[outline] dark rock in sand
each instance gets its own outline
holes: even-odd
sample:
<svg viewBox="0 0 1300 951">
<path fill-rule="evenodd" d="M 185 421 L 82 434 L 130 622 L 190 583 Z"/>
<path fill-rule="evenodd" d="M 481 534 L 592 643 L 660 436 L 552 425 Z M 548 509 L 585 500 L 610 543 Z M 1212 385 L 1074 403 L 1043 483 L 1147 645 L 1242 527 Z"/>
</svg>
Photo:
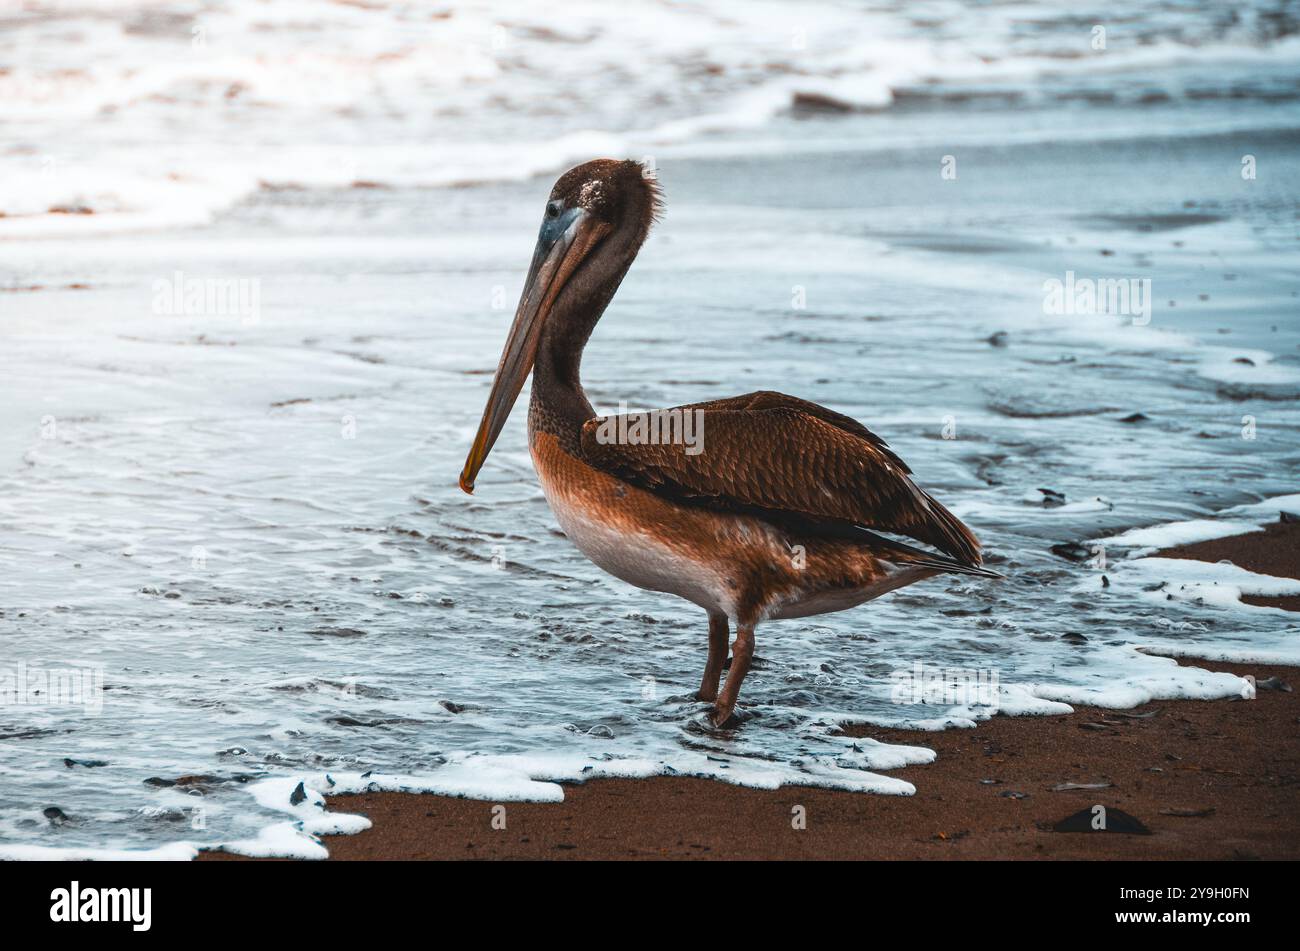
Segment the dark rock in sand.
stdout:
<svg viewBox="0 0 1300 951">
<path fill-rule="evenodd" d="M 1070 561 L 1080 562 L 1088 560 L 1093 554 L 1090 548 L 1079 542 L 1066 542 L 1054 545 L 1049 549 L 1053 554 Z"/>
<path fill-rule="evenodd" d="M 222 778 L 208 775 L 190 774 L 179 777 L 174 781 L 174 785 L 181 786 L 202 786 L 216 784 L 220 784 L 224 782 Z"/>
<path fill-rule="evenodd" d="M 366 632 L 360 629 L 339 627 L 322 627 L 310 630 L 307 633 L 313 636 L 322 636 L 348 638 L 365 636 Z"/>
<path fill-rule="evenodd" d="M 231 782 L 242 783 L 263 777 L 256 774 L 234 774 L 228 777 L 198 774 L 188 774 L 172 779 L 168 779 L 160 777 L 150 777 L 143 780 L 143 784 L 158 788 L 183 787 L 201 791 L 203 787 L 214 785 L 220 785 Z"/>
<path fill-rule="evenodd" d="M 841 114 L 855 111 L 853 105 L 825 94 L 813 92 L 795 92 L 792 97 L 790 105 L 791 111 L 795 116 L 826 113 Z"/>
<path fill-rule="evenodd" d="M 1215 813 L 1215 808 L 1211 807 L 1199 809 L 1175 808 L 1160 809 L 1160 814 L 1165 816 L 1198 818 L 1207 817 Z"/>
<path fill-rule="evenodd" d="M 1292 692 L 1292 688 L 1289 684 L 1277 677 L 1270 677 L 1265 679 L 1256 681 L 1255 685 L 1257 689 L 1274 690 L 1288 693 Z"/>
</svg>

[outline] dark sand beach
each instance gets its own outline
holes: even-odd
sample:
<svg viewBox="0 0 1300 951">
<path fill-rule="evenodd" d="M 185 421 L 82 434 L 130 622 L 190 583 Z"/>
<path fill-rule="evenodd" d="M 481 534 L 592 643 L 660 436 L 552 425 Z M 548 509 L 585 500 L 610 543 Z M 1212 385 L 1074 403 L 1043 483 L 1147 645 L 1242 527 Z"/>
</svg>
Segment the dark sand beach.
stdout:
<svg viewBox="0 0 1300 951">
<path fill-rule="evenodd" d="M 1122 712 L 1081 706 L 1065 717 L 996 717 L 973 728 L 934 732 L 855 726 L 847 732 L 889 743 L 927 746 L 939 754 L 935 762 L 892 772 L 917 786 L 915 797 L 879 796 L 795 786 L 766 791 L 701 779 L 673 777 L 567 784 L 563 803 L 506 803 L 506 829 L 493 829 L 494 803 L 427 795 L 376 793 L 333 797 L 330 809 L 367 815 L 375 824 L 361 835 L 325 837 L 331 858 L 340 860 L 563 859 L 1148 859 L 1271 860 L 1300 858 L 1300 831 L 1293 820 L 1300 801 L 1300 697 L 1292 688 L 1300 678 L 1296 668 L 1188 661 L 1202 667 L 1256 677 L 1256 700 L 1157 702 Z M 1230 560 L 1243 567 L 1280 576 L 1300 577 L 1297 547 L 1300 525 L 1280 523 L 1254 533 L 1163 551 L 1162 556 Z M 1107 808 L 1109 832 L 1092 831 L 1089 821 L 1096 804 Z M 208 851 L 199 860 L 229 860 L 243 857 Z M 1141 828 L 1117 832 L 1128 823 L 1116 810 L 1139 821 Z M 1057 830 L 1070 817 L 1086 831 Z M 1292 607 L 1297 598 L 1270 599 L 1269 603 Z M 800 806 L 807 824 L 793 827 Z M 1057 789 L 1066 784 L 1099 788 Z"/>
</svg>

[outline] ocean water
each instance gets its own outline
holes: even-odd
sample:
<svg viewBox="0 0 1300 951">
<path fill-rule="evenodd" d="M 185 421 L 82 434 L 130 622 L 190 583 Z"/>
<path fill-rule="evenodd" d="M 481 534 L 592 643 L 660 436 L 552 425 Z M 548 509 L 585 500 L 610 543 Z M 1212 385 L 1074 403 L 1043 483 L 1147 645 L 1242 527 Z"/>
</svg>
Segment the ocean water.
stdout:
<svg viewBox="0 0 1300 951">
<path fill-rule="evenodd" d="M 642 1 L 547 10 L 502 3 L 463 4 L 445 16 L 420 5 L 279 3 L 31 3 L 3 15 L 0 49 L 0 531 L 0 855 L 189 857 L 195 847 L 322 856 L 311 834 L 365 825 L 319 806 L 331 789 L 426 789 L 498 800 L 562 797 L 561 780 L 680 772 L 764 786 L 801 782 L 879 793 L 911 793 L 889 770 L 933 759 L 931 751 L 838 737 L 844 721 L 960 728 L 994 712 L 1051 715 L 1076 702 L 1126 707 L 1154 698 L 1247 696 L 1249 684 L 1169 657 L 1300 661 L 1294 614 L 1242 604 L 1239 595 L 1293 592 L 1295 583 L 1151 557 L 1164 542 L 1244 530 L 1297 506 L 1300 439 L 1299 287 L 1300 53 L 1294 5 L 929 3 L 677 4 Z M 587 351 L 584 378 L 596 406 L 650 408 L 772 387 L 851 413 L 890 441 L 925 485 L 972 525 L 1007 582 L 932 579 L 848 613 L 761 626 L 738 731 L 714 731 L 693 695 L 706 653 L 706 622 L 696 607 L 607 578 L 562 538 L 536 484 L 517 411 L 470 497 L 456 489 L 553 178 L 571 163 L 609 153 L 653 162 L 669 205 Z M 1137 281 L 1124 314 L 1052 306 L 1050 282 Z M 977 696 L 899 690 L 918 673 L 995 685 Z M 229 282 L 230 296 L 186 303 L 194 282 Z M 74 679 L 68 696 L 50 697 L 52 671 Z"/>
</svg>

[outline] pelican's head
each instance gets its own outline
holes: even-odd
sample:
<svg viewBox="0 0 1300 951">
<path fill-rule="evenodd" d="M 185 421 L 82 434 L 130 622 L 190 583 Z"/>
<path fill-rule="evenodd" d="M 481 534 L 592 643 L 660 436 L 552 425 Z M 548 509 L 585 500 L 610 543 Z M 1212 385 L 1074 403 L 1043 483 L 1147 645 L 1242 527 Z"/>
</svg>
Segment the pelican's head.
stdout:
<svg viewBox="0 0 1300 951">
<path fill-rule="evenodd" d="M 579 213 L 591 216 L 618 230 L 627 225 L 640 243 L 663 208 L 660 189 L 651 168 L 632 160 L 597 159 L 572 168 L 561 176 L 553 186 L 545 208 L 541 239 L 545 237 L 548 222 Z"/>
<path fill-rule="evenodd" d="M 545 207 L 540 231 L 520 301 L 494 379 L 482 419 L 458 483 L 466 493 L 472 493 L 477 474 L 491 450 L 534 363 L 543 331 L 552 319 L 597 319 L 627 270 L 662 208 L 659 188 L 651 170 L 637 161 L 601 159 L 582 164 L 563 174 L 553 186 Z"/>
</svg>

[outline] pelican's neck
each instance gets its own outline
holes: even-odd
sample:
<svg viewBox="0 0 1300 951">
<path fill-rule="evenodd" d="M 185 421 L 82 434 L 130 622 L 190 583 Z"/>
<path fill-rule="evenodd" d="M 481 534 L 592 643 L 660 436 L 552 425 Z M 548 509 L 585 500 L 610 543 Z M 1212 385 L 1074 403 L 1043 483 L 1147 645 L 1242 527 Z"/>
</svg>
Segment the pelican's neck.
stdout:
<svg viewBox="0 0 1300 951">
<path fill-rule="evenodd" d="M 579 373 L 582 354 L 590 328 L 580 337 L 575 330 L 559 333 L 543 332 L 534 366 L 529 417 L 529 433 L 540 430 L 555 436 L 566 453 L 576 454 L 583 423 L 595 415 L 581 384 Z"/>
<path fill-rule="evenodd" d="M 569 286 L 557 301 L 542 332 L 532 373 L 532 389 L 529 416 L 529 434 L 539 430 L 554 435 L 564 451 L 577 455 L 583 423 L 596 416 L 580 382 L 580 368 L 583 352 L 591 333 L 614 295 L 635 254 L 634 250 L 606 272 L 595 267 Z"/>
</svg>

